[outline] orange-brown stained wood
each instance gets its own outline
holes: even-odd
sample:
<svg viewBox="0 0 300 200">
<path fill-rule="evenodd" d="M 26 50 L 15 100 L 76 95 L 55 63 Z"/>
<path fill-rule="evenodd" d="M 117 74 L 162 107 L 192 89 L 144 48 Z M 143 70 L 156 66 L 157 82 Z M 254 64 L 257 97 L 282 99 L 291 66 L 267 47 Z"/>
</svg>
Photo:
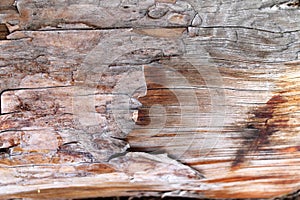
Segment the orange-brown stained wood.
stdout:
<svg viewBox="0 0 300 200">
<path fill-rule="evenodd" d="M 0 40 L 2 40 L 6 39 L 6 37 L 9 33 L 7 26 L 4 24 L 0 24 Z"/>
<path fill-rule="evenodd" d="M 138 115 L 137 125 L 149 125 L 151 121 L 149 114 L 150 108 L 154 105 L 158 105 L 163 106 L 166 110 L 166 117 L 171 116 L 182 114 L 181 108 L 180 101 L 182 100 L 178 99 L 181 94 L 176 91 L 180 91 L 180 88 L 175 88 L 180 86 L 184 87 L 203 84 L 204 80 L 196 69 L 189 63 L 174 59 L 164 58 L 157 63 L 161 66 L 145 66 L 144 70 L 147 87 L 147 91 L 146 96 L 140 97 L 138 100 L 141 102 L 142 106 L 139 110 Z M 176 116 L 174 118 L 175 121 L 170 121 L 174 124 L 178 123 L 182 120 L 180 116 L 176 118 Z M 181 89 L 181 90 L 186 91 L 191 91 L 191 93 L 196 93 L 193 89 L 189 88 Z M 188 83 L 182 83 L 183 79 Z M 175 70 L 175 74 L 171 73 Z M 168 125 L 168 122 L 165 123 Z"/>
<path fill-rule="evenodd" d="M 254 116 L 250 119 L 244 131 L 244 142 L 240 149 L 236 152 L 236 156 L 234 161 L 232 164 L 232 168 L 235 168 L 241 164 L 244 160 L 246 155 L 252 152 L 252 153 L 261 150 L 261 148 L 269 144 L 269 138 L 272 134 L 281 129 L 289 126 L 288 121 L 290 120 L 278 113 L 278 109 L 282 108 L 288 100 L 284 97 L 280 95 L 275 95 L 267 102 L 265 106 L 259 108 L 253 112 Z"/>
<path fill-rule="evenodd" d="M 281 137 L 287 136 L 285 135 L 290 132 L 289 136 L 297 137 L 297 131 L 292 130 L 299 126 L 298 120 L 300 119 L 297 113 L 299 109 L 299 95 L 300 89 L 298 85 L 299 77 L 296 75 L 300 72 L 295 71 L 298 65 L 287 64 L 288 68 L 286 71 L 287 75 L 282 77 L 276 82 L 277 88 L 275 94 L 267 101 L 265 105 L 257 107 L 257 108 L 250 112 L 251 116 L 247 121 L 245 128 L 243 131 L 244 142 L 241 148 L 236 153 L 235 159 L 232 163 L 232 169 L 234 170 L 239 169 L 240 165 L 244 162 L 247 155 L 264 154 L 264 152 L 277 154 L 276 152 L 284 154 L 294 153 L 299 151 L 299 145 L 293 145 L 289 147 L 283 147 L 277 148 L 276 145 L 280 145 L 271 140 L 277 139 L 272 137 L 275 133 L 280 134 L 285 134 Z M 281 143 L 289 144 L 281 139 Z M 297 144 L 297 140 L 293 142 Z"/>
<path fill-rule="evenodd" d="M 81 171 L 87 173 L 97 174 L 110 173 L 117 171 L 112 167 L 108 165 L 101 163 L 95 163 L 93 164 L 83 164 L 76 167 L 76 171 Z"/>
<path fill-rule="evenodd" d="M 273 176 L 255 176 L 257 177 L 253 176 L 239 176 L 235 177 L 229 177 L 217 179 L 209 180 L 205 182 L 214 183 L 226 183 L 237 182 L 242 181 L 240 182 L 247 181 L 252 181 L 262 179 L 266 180 L 268 179 L 279 178 L 281 177 Z"/>
<path fill-rule="evenodd" d="M 256 182 L 260 184 L 267 184 L 266 181 L 275 188 L 279 185 L 294 185 L 300 182 L 287 175 L 276 175 L 276 166 L 278 166 L 277 173 L 281 174 L 285 171 L 283 166 L 289 165 L 293 165 L 288 159 L 293 157 L 298 158 L 299 154 L 291 155 L 299 151 L 299 146 L 282 147 L 281 144 L 288 145 L 290 144 L 280 139 L 280 134 L 286 135 L 290 131 L 295 137 L 298 133 L 291 131 L 298 126 L 291 118 L 297 109 L 297 97 L 293 94 L 298 94 L 297 79 L 287 81 L 283 76 L 282 79 L 276 81 L 276 88 L 270 98 L 264 103 L 254 106 L 247 111 L 248 116 L 244 122 L 244 128 L 242 129 L 243 122 L 238 122 L 238 129 L 241 133 L 239 137 L 243 142 L 238 146 L 232 159 L 216 160 L 209 159 L 205 161 L 185 162 L 187 165 L 195 167 L 199 170 L 210 166 L 225 166 L 229 164 L 229 174 L 224 173 L 224 178 L 211 178 L 207 183 L 226 185 L 231 184 L 227 189 L 213 192 L 207 192 L 208 197 L 221 198 L 244 198 L 248 197 L 255 198 L 267 198 L 283 193 L 266 192 L 268 193 L 258 192 L 253 194 L 246 191 L 240 192 L 234 191 L 234 185 L 238 186 L 242 182 L 249 182 L 250 185 Z M 147 71 L 152 68 L 145 68 L 145 76 L 147 84 L 147 95 L 139 99 L 143 105 L 140 109 L 139 120 L 149 120 L 145 125 L 150 124 L 151 118 L 147 111 L 152 105 L 159 104 L 165 106 L 172 105 L 176 106 L 178 99 L 173 97 L 174 103 L 170 97 L 176 94 L 170 92 L 166 86 L 152 84 L 152 82 L 163 82 L 159 80 L 167 76 L 164 68 L 155 69 L 151 73 Z M 128 139 L 129 143 L 132 142 L 132 150 L 137 151 L 159 152 L 156 150 L 164 147 L 157 145 L 134 146 L 139 143 L 138 138 L 137 131 L 133 131 L 133 135 L 129 135 Z M 177 71 L 184 75 L 191 83 L 200 85 L 203 84 L 200 76 L 196 76 L 196 71 L 188 69 L 184 67 L 177 68 Z M 247 78 L 247 73 L 242 73 L 237 70 L 238 77 L 235 73 L 230 74 L 225 70 L 220 72 L 240 80 Z M 261 81 L 254 76 L 259 73 L 253 72 L 249 72 L 247 81 Z M 271 160 L 278 156 L 282 156 L 287 158 L 287 160 L 280 161 L 274 165 Z M 162 130 L 162 134 L 156 134 L 155 137 L 176 137 L 176 133 L 164 134 Z M 267 169 L 269 167 L 273 167 L 275 171 L 268 171 L 261 173 L 258 171 Z M 281 189 L 286 193 L 292 192 L 292 190 L 285 187 Z M 263 162 L 259 165 L 254 165 L 253 163 L 260 161 Z M 143 133 L 144 140 L 148 141 L 147 136 Z M 248 175 L 242 173 L 240 170 L 245 170 Z M 290 91 L 291 87 L 297 90 Z M 150 141 L 155 136 L 151 135 Z M 293 111 L 289 108 L 293 105 Z M 162 80 L 171 81 L 166 78 Z M 265 81 L 275 81 L 270 79 Z M 283 83 L 288 84 L 283 87 Z M 165 85 L 169 84 L 165 81 Z M 171 122 L 168 126 L 172 126 Z M 259 161 L 256 157 L 259 156 Z"/>
<path fill-rule="evenodd" d="M 157 84 L 153 83 L 147 83 L 147 95 L 144 97 L 139 98 L 139 101 L 142 103 L 143 107 L 139 108 L 138 114 L 138 118 L 136 122 L 137 125 L 148 125 L 151 123 L 151 119 L 149 115 L 149 110 L 153 105 L 170 106 L 179 106 L 179 103 L 175 94 L 170 90 L 162 85 Z M 173 113 L 168 112 L 168 109 L 166 115 Z"/>
</svg>

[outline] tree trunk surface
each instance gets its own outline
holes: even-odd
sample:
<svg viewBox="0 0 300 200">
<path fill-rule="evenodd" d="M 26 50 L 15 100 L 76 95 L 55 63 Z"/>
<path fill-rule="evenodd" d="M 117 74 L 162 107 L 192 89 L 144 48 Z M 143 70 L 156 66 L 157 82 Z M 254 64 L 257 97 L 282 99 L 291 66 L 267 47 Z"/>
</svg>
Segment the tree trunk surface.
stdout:
<svg viewBox="0 0 300 200">
<path fill-rule="evenodd" d="M 229 0 L 67 0 L 0 0 L 0 109 L 0 198 L 77 198 L 123 196 L 191 197 L 200 198 L 274 198 L 297 192 L 300 188 L 300 59 L 300 1 L 272 0 L 255 0 L 249 1 Z"/>
</svg>

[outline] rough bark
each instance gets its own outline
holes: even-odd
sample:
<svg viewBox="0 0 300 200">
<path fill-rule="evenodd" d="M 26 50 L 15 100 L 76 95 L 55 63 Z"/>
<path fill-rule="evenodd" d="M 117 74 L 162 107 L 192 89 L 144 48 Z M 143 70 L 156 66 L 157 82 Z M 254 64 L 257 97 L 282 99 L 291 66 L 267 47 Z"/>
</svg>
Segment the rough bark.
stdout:
<svg viewBox="0 0 300 200">
<path fill-rule="evenodd" d="M 0 194 L 2 198 L 75 198 L 105 196 L 175 196 L 205 198 L 273 198 L 298 191 L 300 182 L 299 89 L 299 50 L 300 24 L 299 1 L 268 0 L 264 1 L 160 0 L 59 0 L 16 0 L 5 0 L 0 2 L 0 87 L 1 94 L 0 133 Z"/>
</svg>

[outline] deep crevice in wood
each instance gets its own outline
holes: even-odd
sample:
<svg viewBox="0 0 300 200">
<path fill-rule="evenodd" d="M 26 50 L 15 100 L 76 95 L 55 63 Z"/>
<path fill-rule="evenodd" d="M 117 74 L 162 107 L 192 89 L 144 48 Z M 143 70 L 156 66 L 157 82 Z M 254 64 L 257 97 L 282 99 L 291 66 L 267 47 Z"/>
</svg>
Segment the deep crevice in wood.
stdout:
<svg viewBox="0 0 300 200">
<path fill-rule="evenodd" d="M 4 40 L 7 39 L 7 35 L 9 34 L 9 31 L 6 25 L 4 24 L 0 24 L 0 40 Z"/>
</svg>

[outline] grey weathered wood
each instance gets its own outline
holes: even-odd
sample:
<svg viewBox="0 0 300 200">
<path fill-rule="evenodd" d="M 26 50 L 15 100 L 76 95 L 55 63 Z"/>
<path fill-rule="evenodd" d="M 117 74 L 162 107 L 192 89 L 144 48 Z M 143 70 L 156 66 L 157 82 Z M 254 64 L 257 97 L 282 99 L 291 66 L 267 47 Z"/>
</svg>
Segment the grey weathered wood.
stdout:
<svg viewBox="0 0 300 200">
<path fill-rule="evenodd" d="M 1 184 L 0 195 L 4 198 L 79 198 L 83 197 L 140 195 L 221 198 L 270 198 L 287 194 L 298 190 L 300 181 L 299 170 L 299 56 L 299 1 L 211 1 L 189 0 L 78 1 L 68 0 L 61 1 L 21 0 L 14 1 L 0 1 L 0 88 L 1 92 L 0 141 L 1 158 L 0 163 Z"/>
</svg>

